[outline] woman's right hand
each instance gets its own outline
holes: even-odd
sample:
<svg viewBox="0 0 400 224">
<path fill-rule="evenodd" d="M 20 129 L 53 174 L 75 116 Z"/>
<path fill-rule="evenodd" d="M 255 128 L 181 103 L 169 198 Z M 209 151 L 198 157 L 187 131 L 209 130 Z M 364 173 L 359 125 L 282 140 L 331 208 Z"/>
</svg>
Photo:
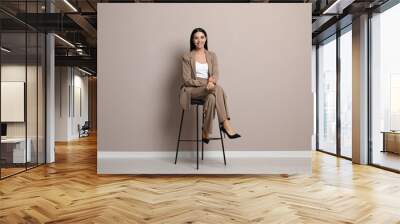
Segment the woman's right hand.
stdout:
<svg viewBox="0 0 400 224">
<path fill-rule="evenodd" d="M 210 76 L 208 79 L 209 83 L 210 82 L 216 83 L 216 79 L 215 76 Z"/>
<path fill-rule="evenodd" d="M 213 82 L 208 82 L 207 85 L 206 89 L 209 90 L 211 90 L 215 88 L 215 86 Z"/>
</svg>

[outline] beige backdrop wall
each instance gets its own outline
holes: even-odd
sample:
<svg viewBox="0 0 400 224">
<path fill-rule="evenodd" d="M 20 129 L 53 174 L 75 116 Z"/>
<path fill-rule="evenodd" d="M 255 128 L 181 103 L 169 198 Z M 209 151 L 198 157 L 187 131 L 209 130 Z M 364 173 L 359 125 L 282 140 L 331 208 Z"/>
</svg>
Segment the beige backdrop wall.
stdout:
<svg viewBox="0 0 400 224">
<path fill-rule="evenodd" d="M 311 4 L 269 4 L 259 3 L 227 4 L 166 4 L 141 3 L 137 4 L 99 4 L 98 13 L 98 152 L 128 152 L 175 151 L 181 110 L 178 99 L 179 88 L 181 84 L 181 56 L 189 50 L 189 36 L 194 27 L 202 27 L 207 31 L 209 50 L 216 52 L 219 60 L 220 72 L 220 84 L 226 91 L 233 125 L 243 137 L 237 140 L 226 141 L 226 149 L 230 151 L 309 151 L 311 147 L 311 140 L 313 125 L 313 101 L 311 87 Z M 194 137 L 195 129 L 194 109 L 186 118 L 183 130 L 183 138 Z M 213 142 L 207 149 L 220 150 L 219 142 Z M 192 146 L 184 144 L 182 148 L 188 149 Z M 213 134 L 219 134 L 216 128 Z"/>
</svg>

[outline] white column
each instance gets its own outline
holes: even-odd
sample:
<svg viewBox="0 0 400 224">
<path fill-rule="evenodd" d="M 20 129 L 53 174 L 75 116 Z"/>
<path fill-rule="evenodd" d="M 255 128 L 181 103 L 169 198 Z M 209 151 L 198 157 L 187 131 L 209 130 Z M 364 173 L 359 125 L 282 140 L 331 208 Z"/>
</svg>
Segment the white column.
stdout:
<svg viewBox="0 0 400 224">
<path fill-rule="evenodd" d="M 45 163 L 50 163 L 55 162 L 55 146 L 54 142 L 55 128 L 55 45 L 54 34 L 50 33 L 46 35 L 46 97 L 46 159 Z M 47 12 L 54 12 L 54 6 L 50 1 L 46 1 Z"/>
<path fill-rule="evenodd" d="M 368 15 L 365 14 L 353 20 L 352 29 L 353 29 L 352 40 L 352 49 L 353 53 L 352 58 L 353 65 L 352 67 L 353 71 L 352 86 L 352 92 L 353 96 L 352 105 L 352 159 L 354 163 L 361 164 L 367 164 L 368 160 Z"/>
<path fill-rule="evenodd" d="M 47 84 L 46 101 L 47 105 L 46 112 L 47 115 L 46 120 L 46 135 L 46 146 L 47 144 L 46 153 L 46 163 L 51 163 L 55 161 L 55 147 L 54 143 L 55 125 L 55 66 L 55 50 L 54 35 L 50 33 L 46 37 L 47 52 L 46 53 L 47 67 L 46 86 Z"/>
<path fill-rule="evenodd" d="M 68 141 L 72 139 L 71 133 L 72 117 L 72 96 L 71 98 L 72 92 L 72 68 L 64 66 L 58 66 L 55 70 L 55 82 L 56 80 L 55 89 L 55 141 Z"/>
</svg>

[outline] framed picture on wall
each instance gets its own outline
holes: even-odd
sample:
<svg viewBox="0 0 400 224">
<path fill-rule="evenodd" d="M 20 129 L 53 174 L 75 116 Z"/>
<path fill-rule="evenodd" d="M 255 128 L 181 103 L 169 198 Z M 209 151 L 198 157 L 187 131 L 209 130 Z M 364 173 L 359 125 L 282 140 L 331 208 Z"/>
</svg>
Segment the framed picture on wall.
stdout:
<svg viewBox="0 0 400 224">
<path fill-rule="evenodd" d="M 25 90 L 25 82 L 20 82 L 17 81 L 13 82 L 1 82 L 1 122 L 24 122 L 24 112 Z"/>
</svg>

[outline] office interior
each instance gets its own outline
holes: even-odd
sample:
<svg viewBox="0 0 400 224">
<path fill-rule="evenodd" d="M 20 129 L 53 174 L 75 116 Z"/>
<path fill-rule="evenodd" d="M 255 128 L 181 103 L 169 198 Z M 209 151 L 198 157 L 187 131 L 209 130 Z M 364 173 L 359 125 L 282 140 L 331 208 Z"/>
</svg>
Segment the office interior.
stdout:
<svg viewBox="0 0 400 224">
<path fill-rule="evenodd" d="M 236 2 L 254 4 L 312 4 L 312 73 L 314 104 L 314 128 L 312 150 L 319 155 L 328 155 L 340 161 L 348 161 L 353 164 L 348 168 L 354 170 L 360 165 L 376 168 L 374 172 L 386 172 L 396 175 L 400 172 L 400 66 L 398 62 L 400 47 L 400 32 L 398 28 L 400 21 L 400 1 L 393 0 L 302 0 L 198 1 L 132 0 L 119 1 L 107 0 L 2 0 L 0 4 L 0 40 L 1 52 L 0 56 L 1 106 L 0 183 L 6 185 L 8 181 L 21 176 L 28 177 L 34 170 L 49 166 L 57 165 L 57 155 L 61 155 L 59 149 L 81 141 L 96 142 L 97 124 L 97 5 L 104 3 L 147 3 L 215 3 L 235 4 Z M 61 154 L 79 154 L 80 147 L 77 147 Z M 323 169 L 337 169 L 333 163 Z"/>
</svg>

